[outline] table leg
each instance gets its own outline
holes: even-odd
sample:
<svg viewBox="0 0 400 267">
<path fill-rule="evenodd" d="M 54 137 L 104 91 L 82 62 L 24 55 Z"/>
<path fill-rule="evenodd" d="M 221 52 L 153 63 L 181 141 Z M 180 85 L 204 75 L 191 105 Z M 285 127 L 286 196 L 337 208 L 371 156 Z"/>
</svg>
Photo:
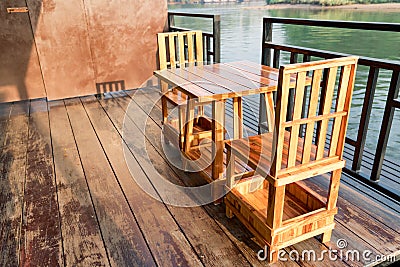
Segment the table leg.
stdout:
<svg viewBox="0 0 400 267">
<path fill-rule="evenodd" d="M 265 126 L 269 127 L 268 128 L 268 132 L 272 132 L 273 131 L 275 115 L 274 112 L 274 106 L 273 93 L 271 92 L 267 92 L 269 93 L 264 93 L 260 94 L 260 101 L 259 122 L 259 134 L 262 133 L 266 132 Z"/>
<path fill-rule="evenodd" d="M 267 107 L 266 112 L 268 124 L 268 130 L 269 132 L 273 132 L 274 127 L 275 123 L 275 113 L 274 100 L 273 93 L 271 92 L 267 93 L 266 94 L 266 105 Z"/>
<path fill-rule="evenodd" d="M 213 181 L 223 177 L 224 168 L 223 167 L 223 161 L 224 139 L 224 127 L 225 109 L 225 105 L 224 101 L 212 101 L 212 118 L 213 116 L 212 125 L 212 139 L 213 141 L 212 152 L 215 156 L 214 160 L 212 164 L 212 175 Z"/>
<path fill-rule="evenodd" d="M 161 99 L 162 105 L 162 114 L 163 120 L 161 121 L 165 124 L 167 121 L 168 116 L 168 112 L 167 97 L 166 99 L 165 95 L 168 91 L 168 84 L 166 82 L 162 81 L 160 81 L 161 85 L 162 93 Z"/>
<path fill-rule="evenodd" d="M 185 131 L 185 120 L 186 106 L 184 105 L 179 105 L 178 108 L 178 120 L 179 126 L 178 124 L 179 130 L 179 146 L 180 150 L 182 150 L 184 149 Z"/>
<path fill-rule="evenodd" d="M 185 130 L 185 134 L 183 150 L 184 152 L 188 152 L 190 150 L 192 138 L 193 131 L 194 115 L 194 105 L 195 100 L 188 97 L 187 102 L 186 111 Z"/>
<path fill-rule="evenodd" d="M 243 117 L 242 98 L 240 97 L 236 97 L 234 98 L 233 99 L 233 112 L 234 110 L 233 123 L 234 139 L 238 139 L 243 137 Z"/>
</svg>

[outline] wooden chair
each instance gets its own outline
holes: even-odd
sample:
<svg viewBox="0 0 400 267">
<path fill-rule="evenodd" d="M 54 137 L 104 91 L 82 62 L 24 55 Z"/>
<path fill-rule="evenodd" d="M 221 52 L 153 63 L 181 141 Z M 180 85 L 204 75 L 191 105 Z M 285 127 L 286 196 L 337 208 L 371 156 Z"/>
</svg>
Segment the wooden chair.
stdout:
<svg viewBox="0 0 400 267">
<path fill-rule="evenodd" d="M 358 57 L 345 57 L 341 58 L 289 65 L 280 67 L 274 128 L 272 132 L 231 141 L 226 143 L 229 161 L 227 171 L 227 185 L 228 192 L 225 199 L 227 217 L 235 215 L 255 236 L 258 241 L 269 248 L 268 262 L 276 262 L 278 250 L 282 248 L 317 235 L 322 234 L 322 242 L 329 242 L 334 225 L 334 215 L 338 212 L 336 207 L 341 171 L 344 166 L 343 151 Z M 331 172 L 330 183 L 326 199 L 309 188 L 301 180 Z M 235 166 L 240 160 L 255 170 L 250 178 L 243 178 L 243 174 L 235 173 Z M 308 100 L 303 100 L 306 90 L 305 81 L 307 75 L 313 75 Z M 288 110 L 289 90 L 295 90 L 293 110 Z M 296 76 L 296 88 L 289 89 L 290 77 Z M 292 120 L 287 120 L 288 111 L 292 114 Z M 301 116 L 303 108 L 307 109 L 306 115 Z M 334 94 L 337 98 L 333 102 Z"/>
<path fill-rule="evenodd" d="M 176 32 L 158 33 L 158 50 L 160 71 L 161 69 L 185 67 L 186 64 L 194 64 L 198 65 L 203 64 L 203 36 L 201 31 L 185 31 L 183 32 Z M 162 112 L 164 128 L 164 137 L 182 149 L 184 145 L 184 139 L 183 130 L 185 122 L 185 109 L 187 100 L 187 96 L 175 88 L 170 90 L 167 83 L 161 81 L 162 97 Z M 190 143 L 195 145 L 199 143 L 199 139 L 211 136 L 211 131 L 206 127 L 212 124 L 204 116 L 203 106 L 198 106 L 194 126 L 194 134 Z M 168 102 L 178 109 L 178 120 L 168 120 Z"/>
</svg>

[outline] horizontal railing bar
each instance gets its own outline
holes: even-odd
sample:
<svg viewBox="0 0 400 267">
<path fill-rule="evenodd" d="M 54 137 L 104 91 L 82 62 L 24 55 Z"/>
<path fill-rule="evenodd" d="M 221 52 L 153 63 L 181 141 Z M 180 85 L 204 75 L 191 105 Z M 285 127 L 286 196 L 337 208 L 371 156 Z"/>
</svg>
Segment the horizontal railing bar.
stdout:
<svg viewBox="0 0 400 267">
<path fill-rule="evenodd" d="M 200 13 L 192 13 L 176 12 L 168 12 L 168 15 L 171 16 L 180 16 L 193 17 L 206 18 L 210 18 L 212 19 L 219 16 L 219 15 L 202 14 Z"/>
<path fill-rule="evenodd" d="M 192 29 L 180 27 L 172 26 L 170 28 L 171 31 L 192 31 Z M 203 34 L 203 36 L 213 37 L 213 34 L 211 33 L 206 32 L 202 32 Z"/>
<path fill-rule="evenodd" d="M 351 169 L 344 169 L 347 173 L 359 180 L 382 192 L 388 196 L 398 200 L 400 197 L 397 192 L 391 191 L 389 187 L 377 184 L 384 164 L 384 157 L 387 144 L 388 135 L 391 129 L 391 124 L 394 110 L 400 108 L 400 100 L 398 99 L 399 83 L 400 61 L 387 60 L 383 59 L 365 57 L 361 56 L 357 64 L 371 68 L 366 89 L 366 98 L 364 102 L 362 115 L 356 141 L 346 138 L 346 144 L 355 148 L 352 161 Z M 274 51 L 274 64 L 279 63 L 279 59 L 275 58 L 276 51 L 284 51 L 290 54 L 290 62 L 293 63 L 294 55 L 303 54 L 303 58 L 317 57 L 325 59 L 348 56 L 348 54 L 304 47 L 288 45 L 274 44 L 272 38 L 272 26 L 274 23 L 298 25 L 299 26 L 312 26 L 334 28 L 341 28 L 359 30 L 367 30 L 393 32 L 400 32 L 400 23 L 359 22 L 349 21 L 337 21 L 283 18 L 277 18 L 269 17 L 263 19 L 262 58 L 261 63 L 271 65 L 271 52 Z M 375 85 L 377 81 L 378 75 L 380 69 L 384 69 L 393 71 L 391 83 L 387 100 L 377 148 L 373 157 L 373 161 L 371 174 L 366 177 L 358 173 L 361 168 L 367 129 L 368 129 L 369 111 L 372 107 Z M 393 78 L 394 74 L 396 78 L 394 82 Z"/>
<path fill-rule="evenodd" d="M 395 108 L 399 108 L 400 110 L 400 101 L 396 100 L 392 100 L 391 105 Z"/>
<path fill-rule="evenodd" d="M 338 52 L 332 52 L 324 50 L 315 49 L 289 45 L 282 45 L 276 44 L 269 42 L 265 42 L 263 45 L 264 48 L 270 48 L 277 49 L 290 52 L 305 54 L 306 55 L 319 57 L 323 58 L 327 58 L 342 57 L 348 56 L 351 54 L 347 54 Z M 365 57 L 360 56 L 358 62 L 359 65 L 371 66 L 373 67 L 400 71 L 400 62 L 397 62 L 388 60 L 384 60 Z"/>
<path fill-rule="evenodd" d="M 391 23 L 371 22 L 351 21 L 329 20 L 323 20 L 301 19 L 292 18 L 272 17 L 264 17 L 264 22 L 289 24 L 325 27 L 340 28 L 355 29 L 370 30 L 383 31 L 400 32 L 400 23 Z"/>
<path fill-rule="evenodd" d="M 358 173 L 344 166 L 343 171 L 356 179 L 381 192 L 391 198 L 396 200 L 400 202 L 400 196 L 386 188 L 387 187 L 380 186 L 378 182 L 371 181 L 371 180 L 364 176 L 360 173 Z"/>
<path fill-rule="evenodd" d="M 187 28 L 172 26 L 170 28 L 171 31 L 191 31 L 191 29 Z"/>
<path fill-rule="evenodd" d="M 354 140 L 348 137 L 346 137 L 345 142 L 350 145 L 355 146 L 353 147 L 357 146 L 357 142 Z"/>
<path fill-rule="evenodd" d="M 203 32 L 203 37 L 207 37 L 203 39 L 204 47 L 204 55 L 206 58 L 207 62 L 211 62 L 211 55 L 212 57 L 212 62 L 216 63 L 220 62 L 220 22 L 221 18 L 220 15 L 214 14 L 185 13 L 183 12 L 168 12 L 168 31 L 189 31 L 194 30 L 189 28 L 179 27 L 175 26 L 174 18 L 177 16 L 186 17 L 191 19 L 196 18 L 203 18 L 208 20 L 212 22 L 212 32 Z M 212 54 L 210 51 L 212 47 Z M 212 40 L 212 46 L 211 43 L 211 38 Z"/>
</svg>

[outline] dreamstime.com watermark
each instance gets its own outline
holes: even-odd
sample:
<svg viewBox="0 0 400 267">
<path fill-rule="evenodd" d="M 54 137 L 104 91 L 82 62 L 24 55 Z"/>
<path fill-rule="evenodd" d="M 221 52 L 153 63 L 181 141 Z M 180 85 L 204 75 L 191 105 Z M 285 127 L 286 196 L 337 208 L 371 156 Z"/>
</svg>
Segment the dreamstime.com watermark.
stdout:
<svg viewBox="0 0 400 267">
<path fill-rule="evenodd" d="M 330 261 L 335 261 L 339 260 L 368 263 L 385 261 L 390 262 L 395 262 L 397 256 L 393 255 L 387 255 L 375 254 L 370 250 L 344 249 L 348 246 L 348 242 L 344 239 L 338 239 L 336 244 L 338 249 L 333 249 L 331 248 L 323 250 L 317 252 L 313 249 L 300 251 L 294 250 L 287 251 L 285 250 L 279 250 L 277 256 L 278 254 L 278 261 L 284 262 L 291 261 L 301 261 L 320 262 L 326 259 Z M 266 246 L 265 248 L 258 251 L 257 256 L 260 261 L 264 261 L 268 259 L 268 247 Z M 277 252 L 275 251 L 271 251 L 271 254 Z"/>
</svg>

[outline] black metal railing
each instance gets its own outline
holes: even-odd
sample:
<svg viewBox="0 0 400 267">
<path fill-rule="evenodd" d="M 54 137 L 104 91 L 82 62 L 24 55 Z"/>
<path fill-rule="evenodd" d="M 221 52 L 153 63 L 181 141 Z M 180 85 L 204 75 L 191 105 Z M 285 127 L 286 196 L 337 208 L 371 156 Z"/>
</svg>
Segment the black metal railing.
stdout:
<svg viewBox="0 0 400 267">
<path fill-rule="evenodd" d="M 193 30 L 181 27 L 177 27 L 175 24 L 175 17 L 177 17 L 202 18 L 212 20 L 212 30 L 209 32 L 203 32 L 203 40 L 204 54 L 205 60 L 209 63 L 219 63 L 220 61 L 220 15 L 200 14 L 188 13 L 168 12 L 168 31 L 182 31 Z"/>
<path fill-rule="evenodd" d="M 351 166 L 346 167 L 344 171 L 356 178 L 400 201 L 400 196 L 396 193 L 386 187 L 379 186 L 379 181 L 384 161 L 385 154 L 392 125 L 395 109 L 400 109 L 399 93 L 400 81 L 400 63 L 392 61 L 365 57 L 360 57 L 359 61 L 359 65 L 366 66 L 369 70 L 368 78 L 366 83 L 364 99 L 356 139 L 346 138 L 346 144 L 354 147 L 354 154 L 352 159 Z M 296 25 L 365 30 L 400 32 L 400 24 L 340 21 L 315 20 L 303 19 L 281 18 L 265 17 L 263 21 L 262 50 L 262 55 L 261 64 L 277 67 L 280 65 L 281 51 L 290 52 L 290 63 L 296 63 L 299 59 L 299 55 L 302 55 L 302 62 L 311 61 L 313 57 L 325 59 L 346 56 L 347 54 L 296 46 L 279 44 L 273 42 L 273 36 L 272 31 L 274 23 Z M 373 159 L 371 171 L 369 176 L 360 172 L 369 124 L 378 78 L 379 70 L 391 71 L 391 78 L 388 87 L 388 93 L 376 149 L 373 153 Z"/>
</svg>

